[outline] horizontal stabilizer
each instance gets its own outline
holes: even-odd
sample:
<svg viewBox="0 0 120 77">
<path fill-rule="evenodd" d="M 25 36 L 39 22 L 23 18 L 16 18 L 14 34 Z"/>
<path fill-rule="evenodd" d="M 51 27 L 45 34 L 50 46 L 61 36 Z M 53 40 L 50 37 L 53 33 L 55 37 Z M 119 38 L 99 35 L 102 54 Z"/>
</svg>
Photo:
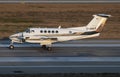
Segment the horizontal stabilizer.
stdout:
<svg viewBox="0 0 120 77">
<path fill-rule="evenodd" d="M 97 14 L 97 16 L 104 17 L 111 17 L 111 15 L 105 14 Z"/>
</svg>

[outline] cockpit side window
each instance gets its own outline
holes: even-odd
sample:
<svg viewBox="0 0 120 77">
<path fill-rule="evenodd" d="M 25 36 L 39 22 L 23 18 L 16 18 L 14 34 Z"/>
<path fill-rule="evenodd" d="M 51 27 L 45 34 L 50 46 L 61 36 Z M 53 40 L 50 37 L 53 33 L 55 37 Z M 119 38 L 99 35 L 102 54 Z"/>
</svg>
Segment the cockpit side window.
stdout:
<svg viewBox="0 0 120 77">
<path fill-rule="evenodd" d="M 28 29 L 24 32 L 29 33 L 30 33 L 30 30 Z"/>
</svg>

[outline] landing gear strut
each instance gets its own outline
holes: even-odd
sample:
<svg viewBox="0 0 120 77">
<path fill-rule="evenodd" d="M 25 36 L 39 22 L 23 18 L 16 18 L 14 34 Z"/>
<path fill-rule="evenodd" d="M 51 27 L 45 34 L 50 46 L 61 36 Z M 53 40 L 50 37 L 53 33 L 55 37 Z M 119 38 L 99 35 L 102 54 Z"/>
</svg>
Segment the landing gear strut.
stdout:
<svg viewBox="0 0 120 77">
<path fill-rule="evenodd" d="M 50 51 L 53 49 L 51 47 L 47 47 L 47 50 Z"/>
</svg>

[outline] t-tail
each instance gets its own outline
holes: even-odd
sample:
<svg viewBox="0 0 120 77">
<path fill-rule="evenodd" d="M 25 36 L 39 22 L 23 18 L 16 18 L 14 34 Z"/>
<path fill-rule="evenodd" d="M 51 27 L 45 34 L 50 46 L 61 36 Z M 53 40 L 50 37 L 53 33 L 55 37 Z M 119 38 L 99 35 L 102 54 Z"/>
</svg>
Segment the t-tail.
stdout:
<svg viewBox="0 0 120 77">
<path fill-rule="evenodd" d="M 87 31 L 90 31 L 101 32 L 108 18 L 112 16 L 111 15 L 103 14 L 96 14 L 98 15 L 93 15 L 94 17 L 86 27 Z"/>
</svg>

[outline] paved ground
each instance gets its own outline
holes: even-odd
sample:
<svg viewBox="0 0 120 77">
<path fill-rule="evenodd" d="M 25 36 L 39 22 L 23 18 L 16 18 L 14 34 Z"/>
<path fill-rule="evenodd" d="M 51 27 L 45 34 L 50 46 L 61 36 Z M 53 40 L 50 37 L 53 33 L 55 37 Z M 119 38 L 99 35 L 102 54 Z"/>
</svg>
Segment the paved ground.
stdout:
<svg viewBox="0 0 120 77">
<path fill-rule="evenodd" d="M 35 47 L 22 47 L 18 48 L 18 47 L 13 50 L 9 50 L 8 48 L 0 48 L 0 57 L 44 57 L 49 56 L 53 57 L 62 56 L 67 56 L 65 57 L 69 56 L 73 56 L 86 57 L 97 57 L 95 56 L 102 57 L 107 57 L 111 56 L 112 57 L 116 57 L 120 56 L 120 47 L 54 47 L 52 51 L 43 50 L 43 49 Z"/>
<path fill-rule="evenodd" d="M 13 50 L 8 49 L 9 43 L 11 41 L 7 40 L 0 40 L 0 74 L 30 74 L 49 73 L 120 73 L 120 41 L 118 40 L 86 40 L 74 41 L 59 43 L 53 45 L 53 50 L 51 51 L 44 50 L 41 48 L 40 48 L 39 44 L 27 44 L 29 43 L 21 44 L 14 44 L 16 48 Z"/>
<path fill-rule="evenodd" d="M 38 44 L 30 44 L 26 43 L 22 44 L 14 44 L 15 48 L 16 49 L 11 50 L 8 48 L 9 44 L 10 41 L 6 40 L 2 41 L 0 41 L 0 57 L 47 57 L 45 56 L 55 57 L 62 56 L 66 57 L 70 56 L 89 57 L 119 57 L 120 55 L 120 41 L 118 40 L 87 40 L 73 41 L 60 43 L 54 44 L 53 45 L 52 51 L 49 51 L 42 49 L 40 45 Z"/>
</svg>

